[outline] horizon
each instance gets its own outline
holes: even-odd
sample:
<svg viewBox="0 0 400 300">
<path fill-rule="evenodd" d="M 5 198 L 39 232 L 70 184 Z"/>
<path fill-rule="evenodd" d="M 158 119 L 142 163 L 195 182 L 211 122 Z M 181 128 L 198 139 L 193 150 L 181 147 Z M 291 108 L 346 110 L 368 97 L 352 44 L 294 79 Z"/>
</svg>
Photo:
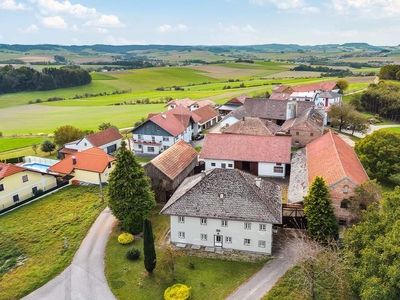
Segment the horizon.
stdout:
<svg viewBox="0 0 400 300">
<path fill-rule="evenodd" d="M 397 46 L 400 42 L 392 43 L 394 37 L 399 31 L 400 27 L 397 23 L 400 12 L 400 1 L 370 1 L 334 0 L 204 0 L 200 3 L 176 0 L 171 4 L 161 0 L 137 1 L 120 0 L 116 3 L 81 0 L 62 1 L 50 0 L 0 0 L 0 43 L 9 44 L 23 44 L 91 45 L 95 44 L 114 45 L 168 45 L 203 46 L 226 45 L 238 46 L 245 45 L 282 44 L 313 45 L 340 44 L 361 40 L 371 45 Z"/>
</svg>

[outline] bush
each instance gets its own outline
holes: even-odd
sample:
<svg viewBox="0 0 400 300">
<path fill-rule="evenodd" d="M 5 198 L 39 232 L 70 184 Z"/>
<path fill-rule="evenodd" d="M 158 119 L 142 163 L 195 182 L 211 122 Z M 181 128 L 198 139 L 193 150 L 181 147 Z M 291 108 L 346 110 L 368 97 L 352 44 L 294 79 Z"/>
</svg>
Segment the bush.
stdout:
<svg viewBox="0 0 400 300">
<path fill-rule="evenodd" d="M 133 242 L 134 240 L 134 236 L 132 234 L 128 233 L 123 233 L 118 236 L 118 242 L 123 245 L 129 244 Z"/>
<path fill-rule="evenodd" d="M 129 260 L 134 260 L 132 261 L 139 259 L 141 254 L 141 251 L 138 249 L 134 247 L 130 249 L 129 249 L 126 254 L 126 258 Z"/>
<path fill-rule="evenodd" d="M 143 218 L 141 215 L 137 214 L 132 214 L 134 215 L 129 215 L 125 218 L 124 225 L 124 229 L 130 233 L 133 234 L 138 234 L 142 232 L 143 230 Z"/>
<path fill-rule="evenodd" d="M 187 286 L 183 284 L 178 284 L 180 283 L 176 284 L 167 288 L 164 292 L 164 299 L 167 300 L 185 300 L 189 298 L 190 296 L 190 288 Z"/>
</svg>

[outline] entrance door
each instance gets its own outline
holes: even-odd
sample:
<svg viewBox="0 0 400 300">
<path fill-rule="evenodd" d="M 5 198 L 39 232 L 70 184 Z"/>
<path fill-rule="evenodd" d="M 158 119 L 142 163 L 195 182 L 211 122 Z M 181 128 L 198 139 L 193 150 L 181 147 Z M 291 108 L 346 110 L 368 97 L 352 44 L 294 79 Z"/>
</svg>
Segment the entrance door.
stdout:
<svg viewBox="0 0 400 300">
<path fill-rule="evenodd" d="M 222 247 L 222 240 L 223 236 L 219 235 L 214 235 L 214 246 L 217 247 Z"/>
</svg>

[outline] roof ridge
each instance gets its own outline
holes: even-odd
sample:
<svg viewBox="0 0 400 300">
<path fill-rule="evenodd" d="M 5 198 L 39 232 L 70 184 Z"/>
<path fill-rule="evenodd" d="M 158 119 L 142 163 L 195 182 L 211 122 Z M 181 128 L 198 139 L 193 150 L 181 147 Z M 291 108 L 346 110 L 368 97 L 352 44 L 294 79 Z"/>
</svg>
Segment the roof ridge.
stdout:
<svg viewBox="0 0 400 300">
<path fill-rule="evenodd" d="M 334 148 L 339 160 L 341 169 L 343 170 L 343 174 L 347 176 L 345 177 L 349 177 L 343 165 L 343 163 L 341 157 L 337 148 L 336 142 L 335 142 L 332 131 L 330 131 L 332 142 L 334 146 Z M 336 137 L 340 138 L 339 136 Z"/>
</svg>

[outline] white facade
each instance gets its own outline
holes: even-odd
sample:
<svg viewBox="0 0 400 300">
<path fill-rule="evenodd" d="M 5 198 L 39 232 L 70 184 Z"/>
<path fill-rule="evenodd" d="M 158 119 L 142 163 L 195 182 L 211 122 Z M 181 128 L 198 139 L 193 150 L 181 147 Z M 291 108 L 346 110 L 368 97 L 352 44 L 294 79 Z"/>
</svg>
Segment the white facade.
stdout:
<svg viewBox="0 0 400 300">
<path fill-rule="evenodd" d="M 89 140 L 85 139 L 87 138 L 85 137 L 76 143 L 69 143 L 65 145 L 67 147 L 65 148 L 77 150 L 78 152 L 82 152 L 83 151 L 94 147 Z M 101 149 L 108 154 L 107 149 L 110 146 L 116 145 L 116 149 L 120 148 L 122 138 L 117 140 L 101 145 L 97 147 Z"/>
<path fill-rule="evenodd" d="M 331 98 L 326 98 L 318 97 L 315 101 L 315 105 L 318 106 L 325 107 L 329 107 L 334 104 L 340 105 L 341 103 L 342 97 L 340 96 Z"/>
<path fill-rule="evenodd" d="M 170 216 L 171 228 L 171 243 L 193 244 L 202 246 L 215 247 L 245 251 L 257 252 L 267 254 L 272 254 L 272 224 L 259 222 L 249 221 L 223 220 L 219 219 L 181 216 Z"/>
<path fill-rule="evenodd" d="M 237 119 L 237 118 L 232 115 L 225 118 L 221 121 L 221 127 L 225 127 L 226 125 L 230 126 L 240 120 Z"/>
<path fill-rule="evenodd" d="M 205 165 L 205 171 L 207 171 L 216 168 L 221 168 L 234 169 L 234 161 L 232 160 L 224 160 L 208 159 L 204 159 Z"/>
</svg>

